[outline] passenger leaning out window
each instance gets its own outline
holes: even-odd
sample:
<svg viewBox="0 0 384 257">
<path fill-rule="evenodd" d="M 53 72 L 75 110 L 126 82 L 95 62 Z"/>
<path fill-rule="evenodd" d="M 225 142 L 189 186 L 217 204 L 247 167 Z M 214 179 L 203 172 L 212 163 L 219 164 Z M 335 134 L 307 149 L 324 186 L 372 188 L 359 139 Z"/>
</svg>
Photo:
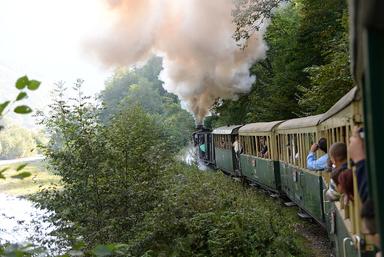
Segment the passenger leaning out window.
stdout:
<svg viewBox="0 0 384 257">
<path fill-rule="evenodd" d="M 347 159 L 347 148 L 345 144 L 343 143 L 335 143 L 330 147 L 329 154 L 330 159 L 332 163 L 333 168 L 331 178 L 329 189 L 327 191 L 326 195 L 328 200 L 331 201 L 335 201 L 339 200 L 340 194 L 338 193 L 343 193 L 344 188 L 341 188 L 339 178 L 341 173 L 347 170 L 348 170 Z"/>
<path fill-rule="evenodd" d="M 259 141 L 260 149 L 258 156 L 259 157 L 265 158 L 269 158 L 268 148 L 267 144 L 267 140 L 265 136 L 261 136 L 263 137 L 260 137 Z"/>
<path fill-rule="evenodd" d="M 327 143 L 327 142 L 325 138 L 320 138 L 317 144 L 313 144 L 307 157 L 307 168 L 310 170 L 317 170 L 315 171 L 323 170 L 327 169 L 328 165 Z M 316 153 L 319 149 L 326 154 L 317 159 L 316 157 Z"/>
</svg>

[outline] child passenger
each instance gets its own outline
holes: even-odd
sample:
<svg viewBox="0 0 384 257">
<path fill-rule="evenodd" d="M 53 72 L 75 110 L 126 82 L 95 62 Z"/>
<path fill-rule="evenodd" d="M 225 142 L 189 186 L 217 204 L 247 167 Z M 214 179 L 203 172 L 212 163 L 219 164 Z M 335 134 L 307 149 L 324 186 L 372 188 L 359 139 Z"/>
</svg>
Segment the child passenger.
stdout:
<svg viewBox="0 0 384 257">
<path fill-rule="evenodd" d="M 331 201 L 335 201 L 339 200 L 340 196 L 339 192 L 340 193 L 343 193 L 343 188 L 340 187 L 339 178 L 340 174 L 348 169 L 347 162 L 347 149 L 346 144 L 342 143 L 335 143 L 330 147 L 329 152 L 329 156 L 332 163 L 333 169 L 331 177 L 330 186 L 326 194 L 328 200 Z"/>
</svg>

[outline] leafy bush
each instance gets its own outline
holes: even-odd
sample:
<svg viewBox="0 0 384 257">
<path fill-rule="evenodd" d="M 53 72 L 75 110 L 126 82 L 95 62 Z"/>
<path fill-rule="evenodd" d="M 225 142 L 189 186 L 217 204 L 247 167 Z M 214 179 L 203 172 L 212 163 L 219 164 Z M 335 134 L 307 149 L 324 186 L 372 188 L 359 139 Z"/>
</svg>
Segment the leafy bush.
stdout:
<svg viewBox="0 0 384 257">
<path fill-rule="evenodd" d="M 43 134 L 36 133 L 28 129 L 22 127 L 18 125 L 7 121 L 4 127 L 0 132 L 0 159 L 11 159 L 36 155 L 38 152 L 38 145 L 45 142 L 45 139 Z"/>
<path fill-rule="evenodd" d="M 301 247 L 301 240 L 294 232 L 294 221 L 292 216 L 286 213 L 273 201 L 257 193 L 252 189 L 245 188 L 239 183 L 235 183 L 225 176 L 219 173 L 204 173 L 195 168 L 176 163 L 165 180 L 168 187 L 164 192 L 163 202 L 159 203 L 157 207 L 146 214 L 145 219 L 131 232 L 133 237 L 129 244 L 132 256 L 305 256 Z"/>
<path fill-rule="evenodd" d="M 64 226 L 62 231 L 67 237 L 76 239 L 81 235 L 91 246 L 105 242 L 116 242 L 127 240 L 127 231 L 137 223 L 146 211 L 154 208 L 160 196 L 158 192 L 162 186 L 158 178 L 165 167 L 170 150 L 162 129 L 154 118 L 146 113 L 139 107 L 132 108 L 118 114 L 107 124 L 98 121 L 98 108 L 90 104 L 87 97 L 83 96 L 81 92 L 81 80 L 75 88 L 78 92 L 78 98 L 65 102 L 61 97 L 57 97 L 51 108 L 50 115 L 42 119 L 42 123 L 46 125 L 53 136 L 45 149 L 45 154 L 56 173 L 62 177 L 63 189 L 42 192 L 40 201 L 42 205 L 56 211 L 56 220 L 67 220 L 76 224 L 70 228 Z M 63 87 L 59 87 L 58 94 L 62 96 Z"/>
</svg>

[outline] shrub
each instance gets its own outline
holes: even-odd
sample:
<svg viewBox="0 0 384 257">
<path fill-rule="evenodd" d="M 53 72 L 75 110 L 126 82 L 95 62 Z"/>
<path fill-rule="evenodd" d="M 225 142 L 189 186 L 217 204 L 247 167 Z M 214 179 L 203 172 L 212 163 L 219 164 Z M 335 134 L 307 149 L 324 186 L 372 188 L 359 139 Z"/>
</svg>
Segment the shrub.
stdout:
<svg viewBox="0 0 384 257">
<path fill-rule="evenodd" d="M 132 256 L 268 256 L 304 256 L 301 246 L 301 239 L 294 232 L 294 224 L 292 216 L 282 212 L 277 203 L 257 193 L 252 189 L 248 189 L 219 173 L 205 173 L 181 164 L 175 164 L 166 180 L 168 187 L 164 192 L 163 201 L 154 209 L 146 214 L 145 218 L 131 233 L 134 238 L 129 243 Z"/>
</svg>

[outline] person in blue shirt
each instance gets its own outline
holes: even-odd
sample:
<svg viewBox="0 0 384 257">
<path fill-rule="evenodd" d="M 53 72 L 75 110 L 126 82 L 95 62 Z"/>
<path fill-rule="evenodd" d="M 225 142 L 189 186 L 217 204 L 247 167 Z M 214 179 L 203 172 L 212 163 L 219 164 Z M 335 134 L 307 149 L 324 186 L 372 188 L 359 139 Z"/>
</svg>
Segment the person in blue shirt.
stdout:
<svg viewBox="0 0 384 257">
<path fill-rule="evenodd" d="M 328 157 L 329 159 L 327 152 L 327 142 L 325 138 L 320 138 L 317 144 L 313 144 L 307 157 L 307 168 L 310 170 L 316 170 L 314 171 L 324 170 L 328 168 Z M 316 151 L 319 149 L 325 153 L 324 155 L 317 159 L 316 156 Z"/>
</svg>

